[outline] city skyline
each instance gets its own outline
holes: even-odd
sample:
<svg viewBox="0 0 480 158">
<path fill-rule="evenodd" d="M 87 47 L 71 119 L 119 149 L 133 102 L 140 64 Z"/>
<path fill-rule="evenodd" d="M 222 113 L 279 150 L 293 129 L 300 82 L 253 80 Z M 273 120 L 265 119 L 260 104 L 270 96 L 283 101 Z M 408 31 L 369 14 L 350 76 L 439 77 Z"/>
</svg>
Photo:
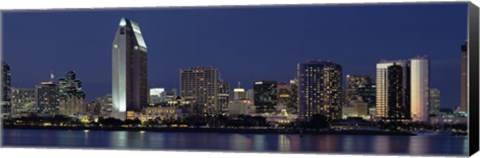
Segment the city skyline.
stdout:
<svg viewBox="0 0 480 158">
<path fill-rule="evenodd" d="M 179 83 L 173 83 L 180 80 L 178 78 L 178 70 L 182 68 L 201 66 L 213 66 L 218 68 L 221 73 L 220 76 L 232 85 L 238 81 L 242 82 L 242 87 L 248 89 L 253 88 L 254 81 L 265 80 L 274 80 L 280 82 L 287 82 L 295 77 L 295 65 L 306 60 L 313 59 L 331 60 L 332 62 L 339 63 L 344 69 L 342 76 L 344 77 L 348 74 L 351 75 L 364 74 L 374 76 L 375 64 L 381 59 L 387 59 L 392 60 L 409 58 L 423 53 L 421 48 L 409 48 L 413 51 L 404 54 L 394 53 L 384 53 L 378 54 L 372 53 L 373 55 L 358 56 L 358 60 L 363 61 L 360 62 L 353 60 L 354 65 L 369 63 L 364 66 L 353 66 L 347 62 L 353 59 L 342 57 L 344 58 L 339 58 L 343 55 L 355 54 L 355 50 L 346 51 L 345 49 L 340 49 L 328 48 L 332 51 L 320 50 L 318 52 L 312 51 L 307 51 L 314 54 L 293 55 L 294 52 L 302 51 L 302 48 L 297 46 L 297 50 L 290 48 L 289 53 L 282 54 L 278 55 L 274 53 L 264 53 L 256 54 L 259 56 L 251 56 L 255 54 L 243 53 L 243 55 L 249 57 L 247 61 L 240 57 L 240 63 L 234 60 L 231 60 L 230 57 L 226 56 L 223 63 L 216 61 L 217 59 L 207 59 L 217 53 L 208 53 L 208 49 L 201 49 L 201 46 L 198 50 L 190 51 L 195 54 L 189 54 L 191 59 L 183 58 L 175 58 L 179 60 L 169 59 L 178 62 L 177 67 L 173 66 L 155 66 L 149 65 L 149 76 L 157 76 L 149 79 L 150 88 L 159 87 L 163 87 L 167 89 L 176 88 L 180 88 Z M 445 50 L 450 50 L 447 56 L 446 54 L 432 52 L 427 54 L 431 57 L 432 67 L 432 75 L 436 75 L 438 77 L 432 77 L 431 81 L 432 81 L 431 87 L 437 88 L 442 91 L 442 96 L 452 96 L 442 100 L 442 107 L 449 106 L 447 107 L 458 106 L 459 100 L 459 94 L 460 90 L 459 86 L 455 86 L 449 87 L 440 83 L 450 83 L 450 81 L 447 82 L 445 78 L 438 78 L 441 74 L 443 69 L 451 71 L 448 72 L 458 72 L 460 75 L 460 45 L 466 38 L 466 31 L 464 30 L 465 34 L 463 38 L 458 37 L 457 42 L 447 43 L 444 44 L 450 46 Z M 82 66 L 87 65 L 86 61 L 81 63 L 77 63 L 77 67 L 71 68 L 73 67 L 66 66 L 60 62 L 59 64 L 45 69 L 53 69 L 56 73 L 57 76 L 60 69 L 73 69 L 78 73 L 78 78 L 83 81 L 88 100 L 91 100 L 102 95 L 109 93 L 108 89 L 105 91 L 100 82 L 94 82 L 90 76 L 95 76 L 95 74 L 101 74 L 102 71 L 92 72 L 92 67 L 86 71 Z M 146 41 L 154 41 L 153 44 L 148 44 L 152 47 L 149 47 L 149 63 L 160 63 L 171 56 L 175 57 L 175 53 L 167 51 L 159 51 L 158 47 L 162 47 L 161 42 L 155 43 L 156 42 L 155 38 L 150 36 L 152 27 L 148 25 L 152 22 L 141 18 L 137 18 L 137 16 L 126 16 L 136 20 L 137 21 L 141 20 L 142 30 L 145 34 Z M 44 73 L 46 79 L 40 79 L 41 77 L 37 76 L 30 79 L 33 79 L 22 84 L 22 81 L 30 78 L 20 78 L 22 73 L 21 71 L 15 72 L 14 66 L 12 66 L 12 86 L 14 87 L 27 88 L 42 82 L 47 80 L 50 70 Z M 256 41 L 252 38 L 247 38 L 253 41 L 234 45 L 236 44 L 228 43 L 232 46 L 241 47 L 242 44 L 246 46 L 251 45 L 257 45 L 257 48 L 264 49 L 265 46 L 279 46 L 274 43 L 269 43 L 263 46 L 257 44 L 260 41 Z M 210 11 L 199 9 L 187 10 L 177 9 L 172 11 L 184 12 L 187 14 L 198 12 L 205 13 L 225 12 L 225 10 L 219 9 L 211 9 L 214 11 Z M 10 63 L 11 60 L 15 60 L 14 55 L 8 51 L 10 47 L 6 43 L 5 59 L 8 64 L 14 65 L 18 64 L 16 62 Z M 283 73 L 272 72 L 267 68 L 270 68 L 269 64 L 273 64 L 279 68 L 284 69 Z M 286 8 L 266 9 L 276 13 L 284 9 L 295 10 L 295 8 L 291 8 L 285 7 Z M 282 22 L 282 20 L 275 19 L 276 16 L 268 15 L 272 17 L 266 18 L 275 24 L 275 22 Z M 323 6 L 316 7 L 313 7 L 321 11 L 328 11 L 331 7 Z M 236 50 L 232 49 L 231 53 L 227 52 L 223 54 L 235 56 L 237 51 L 245 51 L 242 49 Z M 323 44 L 320 42 L 319 46 L 310 46 L 310 49 L 325 47 L 328 42 Z M 390 49 L 405 49 L 401 44 L 394 47 L 390 43 Z M 254 8 L 249 9 L 247 8 L 245 12 L 251 16 L 256 15 L 247 11 L 259 11 Z M 458 83 L 452 83 L 455 84 L 460 85 L 459 75 L 451 75 Z M 238 13 L 243 11 L 233 11 L 228 16 L 240 16 Z M 442 7 L 429 6 L 431 13 L 435 12 L 436 8 L 437 9 Z M 295 16 L 307 16 L 305 13 L 301 14 L 297 12 L 293 12 Z M 260 25 L 266 28 L 260 29 L 264 32 L 267 27 L 273 24 L 266 24 Z M 108 21 L 117 21 L 112 24 L 114 25 L 118 24 L 118 18 L 114 18 Z M 435 58 L 441 55 L 452 57 L 447 59 L 445 58 Z M 319 41 L 313 37 L 303 36 L 304 38 L 309 37 L 311 41 Z M 103 74 L 103 76 L 96 76 L 99 78 L 104 79 L 110 76 Z M 108 52 L 104 52 L 104 54 L 100 55 L 102 62 L 104 56 L 109 54 Z M 334 52 L 336 49 L 341 51 L 336 55 L 328 52 Z M 90 14 L 85 12 L 75 12 L 71 14 L 85 14 Z M 300 38 L 299 43 L 307 41 L 299 37 L 295 36 L 293 37 Z M 296 59 L 288 60 L 281 56 L 286 56 Z M 347 46 L 355 46 L 355 43 L 348 43 Z M 281 59 L 277 62 L 268 60 L 271 59 Z M 338 9 L 341 8 L 348 9 L 348 7 L 332 7 Z M 8 20 L 9 16 L 9 14 L 5 14 L 5 19 Z M 107 33 L 111 39 L 111 31 L 107 31 Z M 177 73 L 158 73 L 161 72 L 168 72 L 173 71 Z M 422 8 L 421 5 L 413 5 L 417 8 Z M 435 50 L 440 48 L 431 47 L 430 50 Z M 192 59 L 195 61 L 198 57 L 199 61 L 192 63 Z M 8 30 L 8 21 L 7 21 L 5 29 Z M 376 44 L 372 44 L 369 47 L 379 46 Z M 219 14 L 208 14 L 214 17 Z M 252 68 L 244 67 L 248 65 L 251 64 Z M 44 74 L 41 72 L 36 72 L 33 74 Z M 394 8 L 402 8 L 397 6 L 390 6 Z M 167 12 L 173 12 L 170 10 L 161 10 Z M 386 22 L 390 24 L 396 22 L 388 21 Z M 109 11 L 103 11 L 104 14 L 111 12 Z M 331 41 L 334 45 L 338 41 Z M 253 75 L 249 74 L 250 71 L 254 72 Z M 259 50 L 251 50 L 255 53 Z M 247 37 L 244 37 L 237 40 L 245 39 Z M 112 58 L 108 58 L 104 59 L 107 61 Z M 316 35 L 322 35 L 317 33 L 312 33 Z M 273 52 L 273 50 L 269 50 L 266 52 Z M 457 66 L 459 70 L 452 70 L 456 68 Z M 138 12 L 145 12 L 143 9 Z M 217 16 L 216 20 L 221 21 Z M 310 31 L 315 30 L 310 27 Z M 199 42 L 201 41 L 193 41 L 193 43 Z M 105 69 L 102 67 L 97 67 L 100 69 Z M 165 77 L 159 79 L 158 76 Z M 33 83 L 33 85 L 28 87 L 28 85 Z M 21 75 L 16 76 L 17 72 Z M 207 57 L 201 57 L 206 54 Z M 107 69 L 110 67 L 108 66 L 104 67 Z M 62 70 L 60 74 L 66 71 Z M 301 32 L 296 32 L 291 30 L 296 33 L 303 33 Z M 408 47 L 407 43 L 404 47 Z M 218 52 L 222 52 L 221 50 L 217 50 Z M 218 37 L 218 36 L 213 36 L 213 38 Z M 224 38 L 228 41 L 229 38 Z M 110 84 L 106 83 L 107 87 Z M 312 24 L 315 26 L 319 24 Z M 343 37 L 341 35 L 337 38 Z M 164 44 L 168 46 L 169 43 Z M 284 47 L 276 49 L 283 49 Z M 265 75 L 270 73 L 272 75 Z M 374 6 L 369 9 L 375 8 Z M 109 44 L 104 47 L 110 46 Z M 401 10 L 395 10 L 398 12 Z M 130 10 L 125 12 L 131 12 Z M 193 14 L 188 16 L 194 16 Z M 292 18 L 288 20 L 294 20 Z M 464 25 L 459 23 L 458 25 Z M 288 26 L 294 28 L 294 26 Z M 302 27 L 308 27 L 307 25 Z M 303 32 L 308 34 L 309 32 Z M 189 39 L 183 39 L 187 41 Z M 372 40 L 373 43 L 376 40 Z M 151 51 L 152 49 L 157 51 Z M 233 64 L 227 64 L 231 62 Z M 105 74 L 111 74 L 110 72 Z M 105 94 L 101 94 L 102 91 Z M 313 8 L 311 7 L 305 7 L 308 8 Z M 266 69 L 262 67 L 267 67 Z M 430 21 L 428 22 L 435 23 Z M 194 30 L 196 29 L 190 28 Z M 210 63 L 212 64 L 205 64 Z M 458 88 L 451 88 L 456 87 Z M 454 98 L 456 99 L 449 99 Z"/>
</svg>

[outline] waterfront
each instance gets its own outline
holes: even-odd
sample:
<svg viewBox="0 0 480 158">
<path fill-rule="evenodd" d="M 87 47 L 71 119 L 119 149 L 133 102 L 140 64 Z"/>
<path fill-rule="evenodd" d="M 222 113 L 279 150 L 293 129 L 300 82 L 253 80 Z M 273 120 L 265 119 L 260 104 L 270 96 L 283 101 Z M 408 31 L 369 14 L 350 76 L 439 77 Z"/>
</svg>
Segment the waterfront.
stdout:
<svg viewBox="0 0 480 158">
<path fill-rule="evenodd" d="M 106 131 L 84 130 L 55 130 L 33 129 L 3 129 L 3 145 L 11 147 L 40 147 L 63 148 L 125 149 L 134 150 L 179 150 L 202 151 L 255 152 L 274 152 L 297 153 L 338 153 L 361 154 L 369 154 L 428 155 L 464 155 L 468 154 L 468 141 L 467 137 L 461 136 L 408 136 L 386 135 L 309 135 L 307 134 L 302 136 L 294 134 L 245 134 L 223 133 L 201 133 L 167 132 L 131 131 Z"/>
</svg>

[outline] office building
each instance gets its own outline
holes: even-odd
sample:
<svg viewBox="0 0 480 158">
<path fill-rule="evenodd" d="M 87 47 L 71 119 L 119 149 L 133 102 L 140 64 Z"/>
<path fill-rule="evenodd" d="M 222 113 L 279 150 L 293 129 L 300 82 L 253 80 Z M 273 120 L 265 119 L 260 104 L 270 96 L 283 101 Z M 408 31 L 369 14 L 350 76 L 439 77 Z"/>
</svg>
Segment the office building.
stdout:
<svg viewBox="0 0 480 158">
<path fill-rule="evenodd" d="M 372 77 L 365 75 L 348 75 L 346 76 L 346 80 L 345 97 L 343 107 L 353 107 L 358 104 L 361 103 L 366 103 L 368 109 L 375 108 L 375 97 L 376 87 L 372 78 Z M 367 112 L 367 115 L 374 115 L 374 113 L 371 113 Z"/>
<path fill-rule="evenodd" d="M 67 71 L 64 78 L 60 78 L 58 82 L 59 94 L 60 114 L 69 116 L 76 115 L 84 114 L 85 113 L 87 108 L 86 105 L 85 99 L 86 95 L 84 91 L 82 89 L 82 82 L 76 78 L 76 73 L 73 71 Z"/>
<path fill-rule="evenodd" d="M 12 107 L 12 115 L 22 117 L 27 117 L 31 115 L 32 113 L 36 113 L 35 109 L 36 105 L 36 96 L 35 92 L 36 92 L 35 88 L 12 88 L 12 97 L 11 101 Z"/>
<path fill-rule="evenodd" d="M 430 91 L 429 96 L 430 94 L 430 104 L 429 102 L 430 108 L 430 112 L 428 113 L 433 114 L 439 114 L 440 104 L 440 90 L 435 88 L 431 88 Z"/>
<path fill-rule="evenodd" d="M 389 61 L 383 60 L 376 64 L 376 103 L 375 116 L 377 119 L 397 121 L 405 121 L 410 119 L 410 105 L 409 66 L 408 61 L 403 60 L 393 61 Z"/>
<path fill-rule="evenodd" d="M 220 105 L 218 105 L 222 113 L 224 113 L 228 112 L 228 107 L 229 99 L 230 93 L 229 95 L 230 89 L 229 84 L 225 81 L 224 80 L 220 80 L 218 84 L 219 84 L 218 95 L 217 93 L 218 102 L 216 102 Z"/>
<path fill-rule="evenodd" d="M 412 121 L 419 122 L 429 122 L 429 106 L 430 108 L 429 101 L 430 101 L 429 96 L 429 60 L 425 57 L 417 57 L 410 60 L 410 82 L 411 88 L 410 86 L 411 113 Z"/>
<path fill-rule="evenodd" d="M 8 117 L 10 116 L 12 112 L 11 99 L 11 77 L 10 66 L 4 62 L 2 62 L 2 83 L 1 85 L 2 93 L 0 105 L 2 114 L 4 117 Z"/>
<path fill-rule="evenodd" d="M 40 84 L 36 86 L 36 110 L 39 116 L 52 116 L 60 114 L 60 108 L 59 89 L 58 84 L 53 82 L 41 82 Z"/>
<path fill-rule="evenodd" d="M 271 113 L 276 111 L 276 107 L 278 102 L 277 89 L 277 82 L 273 81 L 258 81 L 254 83 L 254 106 L 255 104 L 256 113 Z"/>
<path fill-rule="evenodd" d="M 277 107 L 277 111 L 280 111 L 285 108 L 288 113 L 297 113 L 298 108 L 297 104 L 298 96 L 298 90 L 297 81 L 295 80 L 290 80 L 290 82 L 288 83 L 278 83 L 277 88 L 278 103 Z"/>
<path fill-rule="evenodd" d="M 159 103 L 165 102 L 167 101 L 166 97 L 166 93 L 164 88 L 150 88 L 150 94 L 149 92 L 150 97 L 149 98 L 149 102 L 151 106 L 161 104 Z"/>
<path fill-rule="evenodd" d="M 127 111 L 133 112 L 142 110 L 141 108 L 148 105 L 148 94 L 147 69 L 147 46 L 142 35 L 139 25 L 135 22 L 125 18 L 122 18 L 120 22 L 113 42 L 112 51 L 112 93 L 113 111 L 112 116 L 118 119 L 125 120 Z"/>
<path fill-rule="evenodd" d="M 299 118 L 309 120 L 314 115 L 323 115 L 329 120 L 341 119 L 342 115 L 341 102 L 342 104 L 342 67 L 335 63 L 328 61 L 312 61 L 314 60 L 303 63 L 299 63 L 297 66 L 297 74 L 299 90 Z"/>
</svg>

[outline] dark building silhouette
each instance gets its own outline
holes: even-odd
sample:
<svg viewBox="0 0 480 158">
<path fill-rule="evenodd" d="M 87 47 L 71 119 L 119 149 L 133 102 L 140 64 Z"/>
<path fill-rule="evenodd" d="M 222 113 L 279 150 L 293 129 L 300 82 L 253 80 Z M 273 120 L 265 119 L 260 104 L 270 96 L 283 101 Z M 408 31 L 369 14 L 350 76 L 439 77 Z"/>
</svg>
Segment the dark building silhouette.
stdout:
<svg viewBox="0 0 480 158">
<path fill-rule="evenodd" d="M 273 81 L 258 81 L 254 83 L 254 104 L 256 109 L 256 113 L 271 113 L 276 111 L 276 107 L 278 102 L 277 89 L 277 82 Z"/>
<path fill-rule="evenodd" d="M 11 77 L 10 66 L 4 62 L 2 62 L 2 88 L 1 105 L 2 111 L 1 111 L 3 116 L 10 116 L 12 112 L 11 99 Z"/>
</svg>

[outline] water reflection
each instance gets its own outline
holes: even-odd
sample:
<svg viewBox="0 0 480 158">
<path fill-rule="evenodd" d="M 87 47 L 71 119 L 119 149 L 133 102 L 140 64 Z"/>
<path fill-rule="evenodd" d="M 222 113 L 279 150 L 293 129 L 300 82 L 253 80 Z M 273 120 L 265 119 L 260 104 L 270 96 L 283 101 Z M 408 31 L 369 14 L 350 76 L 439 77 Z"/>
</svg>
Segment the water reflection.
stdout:
<svg viewBox="0 0 480 158">
<path fill-rule="evenodd" d="M 120 149 L 147 149 L 170 150 L 205 150 L 228 151 L 275 152 L 286 152 L 301 153 L 305 152 L 324 153 L 358 153 L 391 154 L 434 155 L 461 155 L 463 156 L 468 154 L 468 137 L 438 136 L 384 136 L 350 135 L 305 135 L 301 138 L 299 135 L 255 134 L 211 133 L 151 132 L 103 131 L 92 131 L 86 132 L 82 131 L 42 130 L 22 130 L 6 129 L 3 134 L 4 145 L 10 146 L 75 147 L 107 148 Z"/>
<path fill-rule="evenodd" d="M 266 143 L 267 143 L 265 139 L 265 135 L 255 135 L 253 139 L 254 139 L 254 150 L 257 151 L 264 151 L 266 148 Z"/>
<path fill-rule="evenodd" d="M 108 144 L 114 148 L 123 149 L 127 148 L 127 144 L 128 138 L 127 131 L 112 131 L 110 135 L 110 144 Z"/>
<path fill-rule="evenodd" d="M 243 135 L 239 134 L 233 134 L 229 139 L 229 144 L 232 148 L 233 150 L 238 151 L 248 151 L 252 149 L 252 140 L 249 138 Z"/>
<path fill-rule="evenodd" d="M 408 144 L 409 149 L 409 153 L 417 155 L 423 155 L 427 153 L 428 153 L 428 142 L 429 144 L 427 137 L 409 137 L 409 146 Z"/>
<path fill-rule="evenodd" d="M 389 137 L 387 136 L 376 136 L 373 141 L 374 147 L 374 152 L 380 154 L 389 154 L 390 152 L 390 146 Z"/>
<path fill-rule="evenodd" d="M 290 141 L 288 137 L 285 135 L 278 135 L 278 141 L 279 139 L 278 146 L 279 151 L 286 152 L 292 151 L 291 150 Z"/>
<path fill-rule="evenodd" d="M 349 153 L 350 153 L 354 151 L 354 140 L 353 136 L 349 135 L 346 135 L 342 141 L 343 145 L 341 146 L 343 146 L 343 150 L 341 150 Z"/>
</svg>

